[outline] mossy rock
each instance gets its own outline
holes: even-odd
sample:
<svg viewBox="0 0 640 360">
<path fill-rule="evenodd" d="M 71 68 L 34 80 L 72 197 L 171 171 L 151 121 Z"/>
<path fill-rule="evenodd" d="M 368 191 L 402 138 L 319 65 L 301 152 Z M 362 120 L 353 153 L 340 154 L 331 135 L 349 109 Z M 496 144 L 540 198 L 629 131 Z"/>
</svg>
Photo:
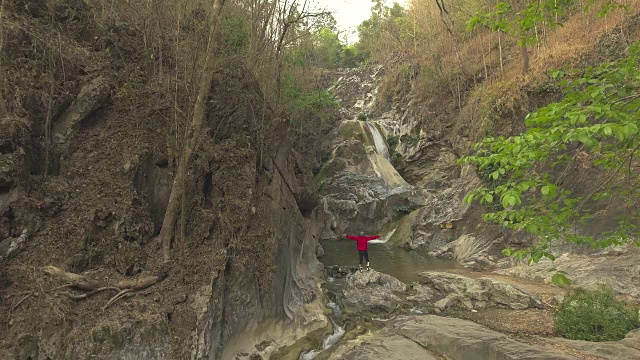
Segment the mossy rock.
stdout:
<svg viewBox="0 0 640 360">
<path fill-rule="evenodd" d="M 291 345 L 281 348 L 270 356 L 270 360 L 298 360 L 303 352 L 320 348 L 325 337 L 333 332 L 333 327 L 330 322 L 324 327 L 313 331 L 308 334 Z"/>
<path fill-rule="evenodd" d="M 344 342 L 354 340 L 370 331 L 374 327 L 370 326 L 366 326 L 358 325 L 353 328 L 347 331 L 341 340 Z M 338 346 L 334 346 L 317 355 L 315 359 L 318 360 L 325 360 L 330 359 L 337 347 Z"/>
<path fill-rule="evenodd" d="M 327 178 L 332 176 L 343 170 L 347 168 L 347 163 L 345 159 L 337 158 L 330 160 L 324 164 L 323 164 L 315 178 L 317 185 L 321 186 Z"/>
<path fill-rule="evenodd" d="M 341 125 L 339 131 L 340 135 L 344 141 L 352 140 L 356 140 L 360 141 L 363 145 L 368 146 L 375 146 L 374 140 L 367 130 L 366 130 L 361 121 L 355 121 L 352 120 L 348 121 L 344 121 Z"/>
</svg>

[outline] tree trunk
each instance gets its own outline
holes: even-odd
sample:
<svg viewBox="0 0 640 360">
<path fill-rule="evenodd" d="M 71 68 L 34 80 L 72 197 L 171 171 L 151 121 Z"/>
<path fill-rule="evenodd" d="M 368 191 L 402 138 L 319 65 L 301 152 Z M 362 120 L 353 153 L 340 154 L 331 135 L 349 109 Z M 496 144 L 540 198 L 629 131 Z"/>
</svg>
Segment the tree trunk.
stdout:
<svg viewBox="0 0 640 360">
<path fill-rule="evenodd" d="M 523 64 L 522 72 L 523 70 L 523 75 L 526 75 L 528 73 L 530 64 L 529 56 L 529 52 L 527 46 L 525 46 L 527 45 L 521 46 L 521 51 L 523 63 L 522 66 Z"/>
<path fill-rule="evenodd" d="M 501 73 L 504 71 L 503 66 L 503 58 L 501 40 L 501 34 L 498 30 L 498 41 L 499 51 L 500 69 Z"/>
<path fill-rule="evenodd" d="M 214 0 L 211 12 L 209 38 L 206 57 L 197 97 L 194 106 L 191 125 L 187 134 L 185 144 L 180 161 L 177 167 L 177 171 L 174 177 L 170 196 L 163 222 L 160 234 L 160 239 L 162 244 L 164 261 L 169 262 L 171 254 L 171 241 L 174 235 L 177 216 L 186 182 L 185 180 L 189 162 L 194 151 L 204 123 L 206 110 L 206 103 L 211 87 L 215 66 L 217 35 L 223 8 L 226 0 Z"/>
<path fill-rule="evenodd" d="M 2 61 L 4 54 L 3 55 L 4 39 L 4 15 L 5 17 L 4 10 L 4 0 L 1 0 L 0 3 L 0 118 L 7 116 L 7 111 L 2 89 L 4 89 L 4 71 Z"/>
</svg>

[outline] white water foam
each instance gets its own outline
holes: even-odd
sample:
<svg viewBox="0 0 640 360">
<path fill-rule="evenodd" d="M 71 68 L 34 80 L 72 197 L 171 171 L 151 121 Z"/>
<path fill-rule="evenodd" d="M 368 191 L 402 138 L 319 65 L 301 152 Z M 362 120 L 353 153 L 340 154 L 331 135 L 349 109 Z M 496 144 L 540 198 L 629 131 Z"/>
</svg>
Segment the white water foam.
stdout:
<svg viewBox="0 0 640 360">
<path fill-rule="evenodd" d="M 381 238 L 374 240 L 369 241 L 369 243 L 382 244 L 387 243 L 393 235 L 397 229 L 398 228 L 396 228 L 391 231 L 385 236 Z"/>
<path fill-rule="evenodd" d="M 365 122 L 365 125 L 371 134 L 373 138 L 375 147 L 378 154 L 388 160 L 390 159 L 389 151 L 386 142 L 384 138 L 379 131 L 376 125 L 369 122 Z"/>
<path fill-rule="evenodd" d="M 322 348 L 317 350 L 311 350 L 300 355 L 299 360 L 313 360 L 319 354 L 323 351 L 328 349 L 337 343 L 344 335 L 346 331 L 344 328 L 335 323 L 335 321 L 331 320 L 334 330 L 334 332 L 330 335 L 326 336 L 323 340 Z M 337 304 L 333 302 L 329 302 L 327 306 L 332 309 L 333 316 L 340 317 L 341 313 L 341 310 Z"/>
</svg>

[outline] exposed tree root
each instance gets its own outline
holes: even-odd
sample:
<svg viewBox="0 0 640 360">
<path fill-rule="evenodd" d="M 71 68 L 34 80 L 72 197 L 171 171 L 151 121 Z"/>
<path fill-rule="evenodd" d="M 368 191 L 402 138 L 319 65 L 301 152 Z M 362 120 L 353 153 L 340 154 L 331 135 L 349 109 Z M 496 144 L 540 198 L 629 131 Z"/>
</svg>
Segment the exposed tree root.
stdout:
<svg viewBox="0 0 640 360">
<path fill-rule="evenodd" d="M 102 287 L 97 289 L 96 289 L 86 293 L 78 295 L 69 293 L 68 297 L 74 300 L 80 300 L 85 299 L 91 296 L 104 291 L 108 290 L 121 291 L 119 288 L 111 287 Z"/>
<path fill-rule="evenodd" d="M 16 303 L 11 307 L 10 312 L 12 312 L 23 302 L 33 294 L 30 292 L 23 297 Z"/>
<path fill-rule="evenodd" d="M 68 293 L 67 296 L 74 300 L 81 300 L 86 299 L 94 295 L 108 290 L 117 291 L 117 294 L 110 299 L 102 309 L 103 311 L 112 305 L 121 298 L 132 296 L 134 292 L 148 288 L 163 280 L 167 275 L 166 271 L 156 276 L 146 276 L 133 279 L 123 279 L 115 281 L 111 280 L 100 281 L 88 278 L 84 275 L 67 272 L 59 268 L 52 266 L 47 266 L 42 269 L 47 274 L 63 282 L 68 283 L 63 287 L 69 287 L 88 292 L 81 294 L 74 294 Z"/>
<path fill-rule="evenodd" d="M 92 280 L 85 278 L 85 276 L 67 272 L 59 268 L 52 266 L 44 266 L 44 272 L 49 275 L 53 277 L 57 278 L 63 282 L 68 283 L 70 286 L 81 290 L 90 291 L 94 290 L 103 286 Z"/>
<path fill-rule="evenodd" d="M 105 310 L 114 303 L 118 300 L 126 296 L 127 295 L 133 291 L 130 289 L 126 289 L 121 291 L 110 299 L 105 306 L 104 305 L 102 309 L 103 311 Z"/>
</svg>

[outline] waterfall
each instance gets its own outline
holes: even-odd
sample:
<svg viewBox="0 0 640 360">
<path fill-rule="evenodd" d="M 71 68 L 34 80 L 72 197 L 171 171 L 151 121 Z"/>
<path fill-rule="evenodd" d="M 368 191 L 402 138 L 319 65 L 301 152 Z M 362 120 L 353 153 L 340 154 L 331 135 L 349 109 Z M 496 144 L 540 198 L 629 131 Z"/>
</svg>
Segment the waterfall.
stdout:
<svg viewBox="0 0 640 360">
<path fill-rule="evenodd" d="M 364 123 L 372 136 L 374 140 L 374 143 L 377 153 L 381 156 L 388 160 L 390 159 L 389 151 L 385 140 L 375 125 L 369 122 L 364 122 Z"/>
<path fill-rule="evenodd" d="M 299 360 L 311 360 L 315 359 L 317 355 L 323 351 L 328 349 L 337 343 L 345 334 L 346 330 L 337 323 L 333 318 L 341 318 L 341 309 L 335 302 L 331 302 L 326 305 L 332 309 L 332 315 L 330 319 L 334 329 L 333 333 L 325 337 L 323 340 L 322 349 L 312 350 L 305 352 L 300 355 Z"/>
<path fill-rule="evenodd" d="M 299 360 L 311 360 L 315 359 L 317 355 L 323 351 L 328 349 L 337 343 L 343 337 L 346 332 L 344 328 L 332 321 L 334 328 L 334 333 L 324 338 L 322 348 L 318 350 L 313 350 L 305 352 L 300 355 Z"/>
</svg>

